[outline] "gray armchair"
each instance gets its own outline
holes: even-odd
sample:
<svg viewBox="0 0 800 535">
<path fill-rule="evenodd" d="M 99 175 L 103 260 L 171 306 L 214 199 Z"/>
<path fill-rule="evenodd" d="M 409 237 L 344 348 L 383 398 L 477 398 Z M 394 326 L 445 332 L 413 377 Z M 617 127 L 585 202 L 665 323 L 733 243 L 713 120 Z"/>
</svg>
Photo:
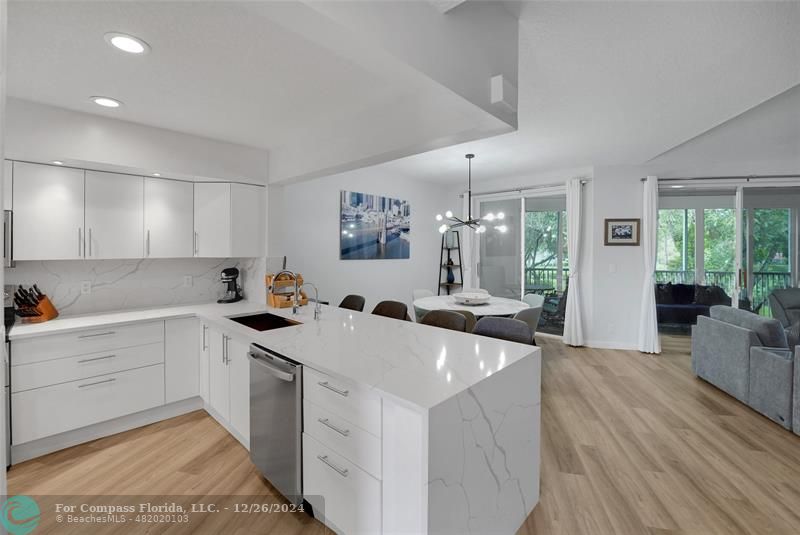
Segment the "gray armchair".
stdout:
<svg viewBox="0 0 800 535">
<path fill-rule="evenodd" d="M 798 374 L 794 367 L 796 349 L 789 347 L 784 329 L 778 320 L 764 317 L 746 311 L 719 305 L 710 308 L 711 317 L 699 316 L 697 324 L 692 328 L 692 365 L 695 375 L 719 388 L 764 415 L 788 429 L 793 429 L 791 410 L 795 409 L 795 419 L 799 420 L 796 405 L 792 400 L 793 390 L 792 384 Z M 794 431 L 800 435 L 800 420 L 794 425 Z"/>
<path fill-rule="evenodd" d="M 785 288 L 783 289 L 776 289 L 771 292 L 768 297 L 773 316 L 780 321 L 784 328 L 789 328 L 796 324 L 800 323 L 800 288 Z"/>
</svg>

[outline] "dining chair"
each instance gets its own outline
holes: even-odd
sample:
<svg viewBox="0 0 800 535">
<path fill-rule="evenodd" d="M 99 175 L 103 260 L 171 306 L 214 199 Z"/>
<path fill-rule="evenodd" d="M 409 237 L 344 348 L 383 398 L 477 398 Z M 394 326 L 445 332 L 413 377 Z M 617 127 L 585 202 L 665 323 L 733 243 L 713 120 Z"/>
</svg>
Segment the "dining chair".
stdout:
<svg viewBox="0 0 800 535">
<path fill-rule="evenodd" d="M 477 322 L 477 318 L 473 312 L 465 310 L 454 310 L 453 312 L 463 315 L 466 319 L 466 332 L 470 333 L 474 331 L 473 330 Z"/>
<path fill-rule="evenodd" d="M 531 344 L 533 338 L 528 324 L 523 321 L 517 319 L 496 317 L 485 317 L 478 320 L 473 331 L 473 334 L 515 342 L 526 344 Z"/>
<path fill-rule="evenodd" d="M 527 303 L 531 308 L 542 307 L 546 298 L 542 295 L 533 293 L 529 293 L 523 296 L 523 302 Z"/>
<path fill-rule="evenodd" d="M 426 297 L 431 297 L 435 295 L 432 291 L 425 289 L 413 289 L 412 292 L 412 302 Z M 422 319 L 428 311 L 414 306 L 415 320 L 420 323 Z"/>
<path fill-rule="evenodd" d="M 340 304 L 339 308 L 347 309 L 362 312 L 364 308 L 365 304 L 365 298 L 359 295 L 354 294 L 350 294 L 345 297 Z"/>
<path fill-rule="evenodd" d="M 378 303 L 373 310 L 372 314 L 386 317 L 401 320 L 410 321 L 410 317 L 408 316 L 406 304 L 396 301 L 386 300 Z"/>
<path fill-rule="evenodd" d="M 533 345 L 537 345 L 535 341 L 535 335 L 542 312 L 542 305 L 537 307 L 532 307 L 522 310 L 514 315 L 514 319 L 524 321 L 528 326 L 531 332 L 531 342 Z"/>
<path fill-rule="evenodd" d="M 424 317 L 421 322 L 423 324 L 461 332 L 467 332 L 467 319 L 461 314 L 454 311 L 446 310 L 434 310 L 427 313 Z"/>
</svg>

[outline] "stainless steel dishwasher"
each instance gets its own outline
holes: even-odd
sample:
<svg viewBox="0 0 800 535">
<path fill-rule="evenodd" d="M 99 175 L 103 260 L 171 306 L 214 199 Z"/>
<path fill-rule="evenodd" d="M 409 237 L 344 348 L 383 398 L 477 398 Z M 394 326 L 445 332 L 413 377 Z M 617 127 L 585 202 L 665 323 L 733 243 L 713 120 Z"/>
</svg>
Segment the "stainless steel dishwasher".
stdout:
<svg viewBox="0 0 800 535">
<path fill-rule="evenodd" d="M 268 481 L 291 502 L 298 504 L 302 501 L 302 366 L 278 354 L 256 344 L 252 344 L 249 351 L 250 365 L 250 454 L 253 462 Z"/>
</svg>

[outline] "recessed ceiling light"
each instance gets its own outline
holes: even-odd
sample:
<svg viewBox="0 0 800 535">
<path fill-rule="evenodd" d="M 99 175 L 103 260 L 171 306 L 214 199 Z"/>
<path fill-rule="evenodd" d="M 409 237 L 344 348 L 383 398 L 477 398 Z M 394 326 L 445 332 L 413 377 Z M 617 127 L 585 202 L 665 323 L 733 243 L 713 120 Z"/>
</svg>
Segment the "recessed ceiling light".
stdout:
<svg viewBox="0 0 800 535">
<path fill-rule="evenodd" d="M 65 164 L 61 161 L 57 160 L 54 160 L 50 162 L 52 163 L 52 164 L 60 166 Z"/>
<path fill-rule="evenodd" d="M 91 96 L 90 100 L 99 105 L 105 107 L 112 108 L 116 108 L 120 107 L 122 103 L 115 99 L 109 97 L 99 96 Z"/>
<path fill-rule="evenodd" d="M 126 34 L 118 32 L 109 32 L 104 35 L 105 41 L 116 48 L 127 53 L 134 54 L 145 54 L 149 52 L 150 48 L 148 44 L 139 38 Z"/>
<path fill-rule="evenodd" d="M 160 177 L 161 175 L 162 174 L 155 172 L 157 173 L 152 173 L 152 176 L 156 177 Z"/>
</svg>

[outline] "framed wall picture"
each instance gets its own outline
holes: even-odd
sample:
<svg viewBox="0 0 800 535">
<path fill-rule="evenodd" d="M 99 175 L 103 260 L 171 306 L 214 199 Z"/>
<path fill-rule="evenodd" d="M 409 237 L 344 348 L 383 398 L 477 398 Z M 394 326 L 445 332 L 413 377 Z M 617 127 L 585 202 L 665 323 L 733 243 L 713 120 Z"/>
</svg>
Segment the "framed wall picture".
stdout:
<svg viewBox="0 0 800 535">
<path fill-rule="evenodd" d="M 640 245 L 640 219 L 605 219 L 605 237 L 604 244 L 608 246 L 636 246 Z"/>
<path fill-rule="evenodd" d="M 346 191 L 340 191 L 340 260 L 409 259 L 411 239 L 410 226 L 411 211 L 409 202 L 405 200 L 365 193 Z"/>
</svg>

